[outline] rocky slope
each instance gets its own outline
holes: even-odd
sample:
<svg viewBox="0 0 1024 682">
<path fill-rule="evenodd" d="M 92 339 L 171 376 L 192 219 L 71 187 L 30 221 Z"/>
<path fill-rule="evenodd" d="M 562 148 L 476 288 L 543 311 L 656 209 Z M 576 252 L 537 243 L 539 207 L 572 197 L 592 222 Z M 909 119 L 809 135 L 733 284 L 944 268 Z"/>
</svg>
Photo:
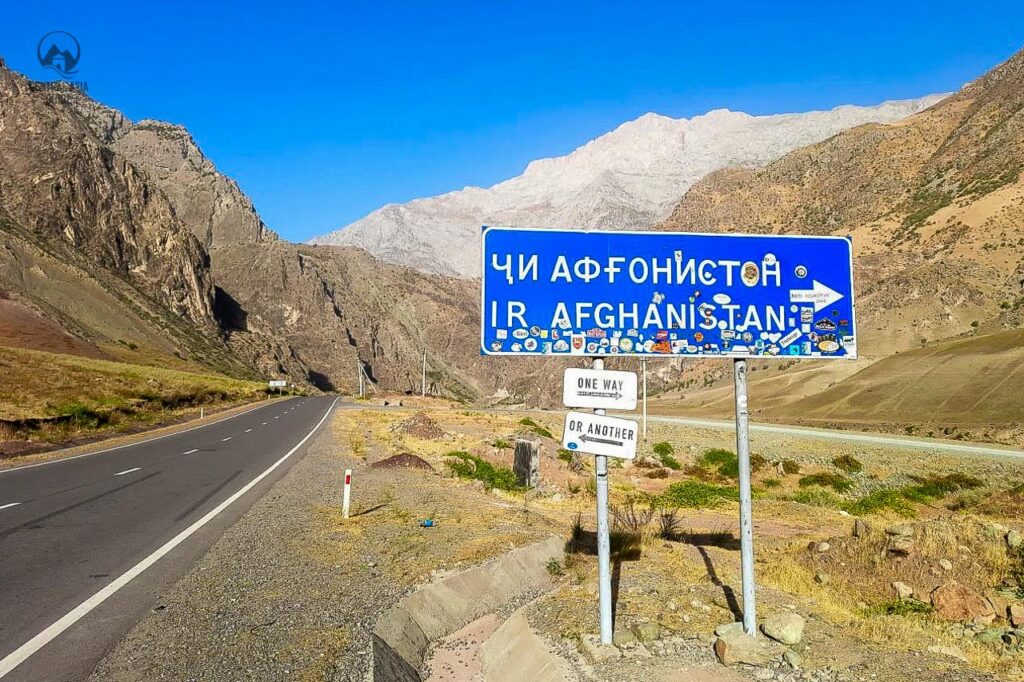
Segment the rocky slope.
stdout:
<svg viewBox="0 0 1024 682">
<path fill-rule="evenodd" d="M 482 224 L 528 227 L 569 227 L 583 229 L 645 229 L 666 218 L 679 199 L 694 182 L 710 172 L 728 166 L 757 167 L 801 146 L 823 140 L 841 131 L 864 123 L 894 121 L 920 111 L 941 99 L 939 94 L 912 100 L 888 102 L 872 107 L 841 106 L 832 110 L 768 116 L 756 116 L 719 109 L 691 119 L 676 119 L 649 113 L 590 142 L 566 156 L 533 161 L 521 175 L 486 189 L 475 187 L 403 204 L 391 204 L 342 229 L 314 239 L 311 243 L 359 246 L 387 261 L 407 265 L 424 271 L 461 276 L 479 276 L 479 231 Z"/>
</svg>

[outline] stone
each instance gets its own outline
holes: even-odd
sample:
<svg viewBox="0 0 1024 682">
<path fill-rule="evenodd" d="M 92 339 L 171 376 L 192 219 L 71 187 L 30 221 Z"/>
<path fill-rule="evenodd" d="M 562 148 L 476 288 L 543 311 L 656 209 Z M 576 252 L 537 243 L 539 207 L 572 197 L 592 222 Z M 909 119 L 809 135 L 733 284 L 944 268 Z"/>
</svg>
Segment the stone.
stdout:
<svg viewBox="0 0 1024 682">
<path fill-rule="evenodd" d="M 613 633 L 613 644 L 618 648 L 628 647 L 636 644 L 637 638 L 632 630 L 619 628 Z"/>
<path fill-rule="evenodd" d="M 997 620 L 1004 621 L 1008 619 L 1008 602 L 998 594 L 994 593 L 988 596 L 988 600 L 992 606 Z"/>
<path fill-rule="evenodd" d="M 907 584 L 900 581 L 893 581 L 892 586 L 898 599 L 902 601 L 906 601 L 914 597 L 915 592 L 914 588 Z"/>
<path fill-rule="evenodd" d="M 913 527 L 908 524 L 896 524 L 885 529 L 886 535 L 894 537 L 908 537 L 912 538 L 914 534 Z"/>
<path fill-rule="evenodd" d="M 905 557 L 912 553 L 914 546 L 912 536 L 892 535 L 888 537 L 885 548 L 888 554 L 895 556 Z"/>
<path fill-rule="evenodd" d="M 638 624 L 633 626 L 632 630 L 637 640 L 645 644 L 657 641 L 661 638 L 662 630 L 660 624 L 648 622 Z"/>
<path fill-rule="evenodd" d="M 598 664 L 602 662 L 621 657 L 621 652 L 615 646 L 602 644 L 600 643 L 600 639 L 597 635 L 588 634 L 581 636 L 580 645 L 583 655 L 593 664 Z"/>
<path fill-rule="evenodd" d="M 993 522 L 985 524 L 984 531 L 988 537 L 995 539 L 1005 538 L 1008 533 L 1007 527 L 1001 524 Z"/>
<path fill-rule="evenodd" d="M 820 553 L 824 553 L 830 551 L 831 547 L 830 543 L 826 541 L 822 541 L 817 543 L 815 550 Z"/>
<path fill-rule="evenodd" d="M 959 647 L 942 645 L 932 645 L 927 648 L 929 652 L 946 656 L 958 659 L 964 662 L 968 661 L 967 657 Z"/>
<path fill-rule="evenodd" d="M 765 665 L 777 657 L 781 651 L 780 645 L 761 638 L 756 638 L 747 634 L 740 629 L 739 633 L 731 630 L 724 636 L 719 636 L 714 645 L 714 652 L 721 663 L 727 666 L 742 664 L 757 666 Z"/>
<path fill-rule="evenodd" d="M 870 525 L 865 521 L 859 518 L 854 521 L 852 536 L 860 538 L 867 537 L 870 533 Z"/>
<path fill-rule="evenodd" d="M 1020 628 L 1024 627 L 1024 604 L 1014 603 L 1009 605 L 1008 610 L 1010 623 L 1016 628 Z"/>
<path fill-rule="evenodd" d="M 798 614 L 788 611 L 779 611 L 769 615 L 762 624 L 762 632 L 770 638 L 787 645 L 796 645 L 802 640 L 805 621 L 803 617 Z"/>
<path fill-rule="evenodd" d="M 931 603 L 935 611 L 935 616 L 941 620 L 950 621 L 969 621 L 978 618 L 994 618 L 995 613 L 991 604 L 975 591 L 955 581 L 950 581 L 934 589 L 930 595 Z"/>
<path fill-rule="evenodd" d="M 800 669 L 803 665 L 803 658 L 797 651 L 790 649 L 783 654 L 783 659 L 792 669 Z"/>
<path fill-rule="evenodd" d="M 952 562 L 947 559 L 942 559 L 938 562 L 940 567 L 945 571 L 950 571 L 953 567 Z"/>
<path fill-rule="evenodd" d="M 819 571 L 815 573 L 814 579 L 816 583 L 822 585 L 826 585 L 830 583 L 831 578 L 829 574 L 825 572 Z"/>
<path fill-rule="evenodd" d="M 1008 531 L 1005 537 L 1007 545 L 1010 549 L 1018 549 L 1024 545 L 1024 534 L 1014 529 Z"/>
<path fill-rule="evenodd" d="M 744 632 L 742 622 L 731 622 L 717 626 L 714 632 L 717 637 L 727 637 L 733 634 Z"/>
</svg>

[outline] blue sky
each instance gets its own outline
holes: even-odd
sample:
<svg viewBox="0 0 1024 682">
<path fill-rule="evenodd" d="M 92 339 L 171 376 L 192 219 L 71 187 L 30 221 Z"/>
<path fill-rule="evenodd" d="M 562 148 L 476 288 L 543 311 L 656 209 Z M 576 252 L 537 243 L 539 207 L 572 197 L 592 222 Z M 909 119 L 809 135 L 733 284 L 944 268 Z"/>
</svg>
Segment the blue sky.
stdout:
<svg viewBox="0 0 1024 682">
<path fill-rule="evenodd" d="M 659 2 L 413 2 L 335 3 L 207 2 L 82 3 L 10 2 L 0 12 L 0 54 L 11 67 L 39 80 L 52 79 L 35 58 L 36 43 L 50 29 L 73 32 L 83 48 L 79 69 L 93 96 L 135 119 L 154 118 L 185 124 L 219 169 L 238 180 L 272 229 L 298 241 L 349 223 L 381 205 L 473 185 L 488 185 L 519 173 L 531 159 L 561 154 L 647 111 L 686 117 L 721 107 L 761 114 L 876 102 L 956 89 L 1014 53 L 1024 44 L 1024 3 L 1016 2 Z"/>
</svg>

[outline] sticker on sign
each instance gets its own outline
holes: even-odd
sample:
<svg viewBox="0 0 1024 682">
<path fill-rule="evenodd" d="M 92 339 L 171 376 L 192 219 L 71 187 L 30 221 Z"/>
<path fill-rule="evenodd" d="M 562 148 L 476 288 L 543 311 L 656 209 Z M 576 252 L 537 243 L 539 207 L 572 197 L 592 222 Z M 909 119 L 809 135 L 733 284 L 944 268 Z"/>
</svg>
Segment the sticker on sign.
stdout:
<svg viewBox="0 0 1024 682">
<path fill-rule="evenodd" d="M 563 404 L 567 407 L 632 410 L 637 407 L 637 376 L 634 372 L 601 370 L 580 368 L 567 368 L 564 373 L 563 392 Z"/>
<path fill-rule="evenodd" d="M 637 443 L 637 423 L 632 420 L 595 414 L 570 411 L 566 416 L 562 441 L 563 447 L 569 450 L 624 459 L 633 459 L 636 453 Z"/>
</svg>

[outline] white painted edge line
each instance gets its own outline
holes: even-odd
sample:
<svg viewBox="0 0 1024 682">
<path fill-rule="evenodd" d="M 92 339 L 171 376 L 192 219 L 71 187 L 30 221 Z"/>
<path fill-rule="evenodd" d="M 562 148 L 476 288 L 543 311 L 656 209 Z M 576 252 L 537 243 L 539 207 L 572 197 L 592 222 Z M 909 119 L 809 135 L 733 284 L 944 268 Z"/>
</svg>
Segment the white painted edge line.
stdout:
<svg viewBox="0 0 1024 682">
<path fill-rule="evenodd" d="M 232 438 L 233 437 L 229 436 L 222 439 L 221 438 L 221 442 L 225 442 L 231 440 Z"/>
<path fill-rule="evenodd" d="M 23 644 L 0 661 L 0 678 L 4 677 L 27 659 L 109 598 L 216 517 L 285 462 L 303 445 L 310 439 L 328 418 L 337 402 L 337 397 L 328 408 L 317 424 L 293 447 L 282 457 L 244 486 L 155 551 L 45 629 Z"/>
<path fill-rule="evenodd" d="M 192 448 L 191 450 L 187 450 L 182 454 L 190 455 L 194 452 L 199 452 L 199 448 Z"/>
<path fill-rule="evenodd" d="M 85 457 L 96 455 L 149 443 L 179 435 L 224 422 L 237 417 L 254 412 L 270 405 L 260 405 L 252 409 L 237 413 L 215 421 L 202 424 L 183 430 L 155 437 L 87 453 L 14 467 L 8 468 L 0 468 L 0 475 L 11 472 L 70 461 Z"/>
<path fill-rule="evenodd" d="M 136 467 L 130 469 L 119 472 L 114 474 L 114 476 L 121 476 L 141 470 L 141 467 Z"/>
<path fill-rule="evenodd" d="M 11 502 L 13 503 L 8 503 L 0 505 L 0 510 L 7 509 L 22 504 L 19 502 Z"/>
</svg>

